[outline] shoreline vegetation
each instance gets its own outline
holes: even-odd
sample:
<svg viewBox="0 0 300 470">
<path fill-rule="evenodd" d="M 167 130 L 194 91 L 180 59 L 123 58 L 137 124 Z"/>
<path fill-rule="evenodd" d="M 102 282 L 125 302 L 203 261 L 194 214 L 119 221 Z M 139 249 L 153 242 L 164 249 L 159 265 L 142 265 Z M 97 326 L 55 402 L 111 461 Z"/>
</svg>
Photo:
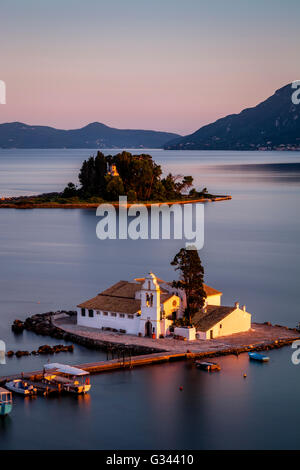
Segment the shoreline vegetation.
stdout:
<svg viewBox="0 0 300 470">
<path fill-rule="evenodd" d="M 65 203 L 53 202 L 41 202 L 36 200 L 41 196 L 24 196 L 22 197 L 7 198 L 0 200 L 0 209 L 5 208 L 26 209 L 43 208 L 53 209 L 57 208 L 61 209 L 93 209 L 98 207 L 102 203 L 109 203 L 118 209 L 119 205 L 119 202 L 111 201 L 102 201 L 90 203 L 88 202 L 69 202 Z M 132 203 L 128 202 L 126 207 L 130 207 L 135 204 L 142 204 L 147 207 L 150 207 L 155 204 L 181 204 L 211 202 L 216 202 L 233 199 L 228 195 L 210 195 L 210 197 L 195 199 L 191 199 L 168 201 L 161 201 L 149 202 L 137 201 Z"/>
<path fill-rule="evenodd" d="M 102 152 L 98 151 L 96 157 L 92 156 L 82 164 L 78 177 L 80 187 L 70 181 L 62 192 L 53 192 L 30 196 L 4 197 L 0 199 L 0 208 L 94 208 L 103 203 L 109 203 L 119 207 L 119 196 L 126 196 L 128 201 L 127 206 L 135 204 L 143 204 L 147 206 L 154 204 L 180 204 L 227 200 L 232 198 L 228 195 L 214 195 L 209 193 L 206 187 L 197 191 L 193 186 L 193 177 L 169 174 L 162 178 L 162 167 L 154 162 L 151 155 L 146 154 L 134 155 L 126 151 L 113 155 L 104 156 Z"/>
</svg>

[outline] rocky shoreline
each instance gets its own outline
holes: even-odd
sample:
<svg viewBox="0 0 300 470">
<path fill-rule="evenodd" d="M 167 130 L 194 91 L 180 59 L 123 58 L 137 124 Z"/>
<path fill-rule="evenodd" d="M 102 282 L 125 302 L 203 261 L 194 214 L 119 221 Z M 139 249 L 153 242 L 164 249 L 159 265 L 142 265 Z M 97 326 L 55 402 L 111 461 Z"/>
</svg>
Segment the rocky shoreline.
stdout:
<svg viewBox="0 0 300 470">
<path fill-rule="evenodd" d="M 13 331 L 20 332 L 25 329 L 33 332 L 39 335 L 48 336 L 77 344 L 90 349 L 99 350 L 119 354 L 134 356 L 168 352 L 172 352 L 171 343 L 161 340 L 158 348 L 152 339 L 150 344 L 141 344 L 142 338 L 136 339 L 136 342 L 140 341 L 140 344 L 135 343 L 132 344 L 133 338 L 131 338 L 131 344 L 128 344 L 128 337 L 124 336 L 124 341 L 119 336 L 114 342 L 114 338 L 107 335 L 99 337 L 94 337 L 76 332 L 70 331 L 64 326 L 66 321 L 71 321 L 75 323 L 76 311 L 58 311 L 38 314 L 28 317 L 23 323 L 19 320 L 15 320 L 12 326 Z M 173 340 L 176 344 L 176 352 L 180 351 L 186 353 L 186 357 L 215 357 L 227 355 L 237 355 L 254 350 L 259 351 L 277 349 L 290 344 L 300 337 L 298 329 L 277 325 L 272 326 L 270 322 L 266 322 L 262 324 L 255 324 L 257 329 L 262 329 L 267 332 L 275 330 L 271 337 L 258 338 L 252 337 L 250 341 L 245 341 L 241 334 L 241 341 L 231 345 L 223 343 L 218 346 L 213 346 L 209 342 L 197 350 L 192 343 L 186 344 Z M 58 351 L 62 345 L 57 345 Z"/>
<path fill-rule="evenodd" d="M 56 354 L 62 352 L 73 352 L 74 350 L 74 345 L 64 345 L 60 344 L 52 346 L 45 344 L 46 345 L 42 345 L 36 350 L 34 350 L 30 352 L 26 350 L 18 350 L 15 352 L 12 350 L 7 351 L 6 356 L 8 357 L 12 357 L 14 356 L 18 358 L 25 356 L 35 355 Z"/>
<path fill-rule="evenodd" d="M 53 320 L 58 317 L 63 315 L 71 317 L 76 316 L 76 311 L 58 311 L 56 312 L 48 312 L 34 315 L 28 318 L 23 322 L 19 320 L 15 320 L 12 326 L 12 330 L 16 333 L 21 333 L 25 330 L 33 332 L 38 335 L 46 336 L 71 342 L 85 347 L 91 349 L 111 352 L 115 351 L 127 354 L 134 356 L 166 351 L 164 349 L 135 345 L 127 345 L 105 340 L 97 340 L 85 337 L 66 331 L 53 324 Z"/>
<path fill-rule="evenodd" d="M 46 202 L 40 203 L 34 202 L 28 197 L 23 199 L 19 198 L 11 198 L 5 199 L 0 201 L 0 209 L 3 208 L 11 209 L 9 208 L 20 209 L 33 209 L 38 208 L 47 209 L 94 209 L 98 207 L 101 203 L 64 203 Z M 228 200 L 232 200 L 232 196 L 229 195 L 219 196 L 218 195 L 207 198 L 203 198 L 186 200 L 172 201 L 163 201 L 152 203 L 140 203 L 147 207 L 151 207 L 151 205 L 158 204 L 181 204 L 188 204 L 210 202 L 216 202 Z M 119 202 L 110 202 L 115 208 L 119 207 Z M 135 203 L 128 203 L 127 206 L 128 207 L 139 202 Z M 107 203 L 106 200 L 102 202 Z"/>
</svg>

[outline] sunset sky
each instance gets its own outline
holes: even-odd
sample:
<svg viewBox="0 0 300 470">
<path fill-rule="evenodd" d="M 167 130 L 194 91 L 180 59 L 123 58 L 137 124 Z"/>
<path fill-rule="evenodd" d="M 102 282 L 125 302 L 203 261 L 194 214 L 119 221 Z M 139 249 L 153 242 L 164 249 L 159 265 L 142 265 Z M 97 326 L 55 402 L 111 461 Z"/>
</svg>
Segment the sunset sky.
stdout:
<svg viewBox="0 0 300 470">
<path fill-rule="evenodd" d="M 299 48 L 300 10 L 299 0 L 121 0 L 2 0 L 0 7 L 0 79 L 7 83 L 7 105 L 0 105 L 0 122 L 20 121 L 30 124 L 48 125 L 65 129 L 81 127 L 91 122 L 99 121 L 113 127 L 155 129 L 187 134 L 220 117 L 257 104 L 283 85 L 300 78 Z"/>
</svg>

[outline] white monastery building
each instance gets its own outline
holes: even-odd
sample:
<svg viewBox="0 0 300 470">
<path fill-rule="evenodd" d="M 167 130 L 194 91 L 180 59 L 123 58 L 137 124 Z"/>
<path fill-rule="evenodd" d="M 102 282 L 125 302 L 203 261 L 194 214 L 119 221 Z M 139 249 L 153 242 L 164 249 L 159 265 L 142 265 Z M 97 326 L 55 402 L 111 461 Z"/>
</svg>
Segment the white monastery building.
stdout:
<svg viewBox="0 0 300 470">
<path fill-rule="evenodd" d="M 169 335 L 174 320 L 183 316 L 186 305 L 185 293 L 180 289 L 174 288 L 171 284 L 160 279 L 150 272 L 145 278 L 137 278 L 130 282 L 126 281 L 120 281 L 102 292 L 95 297 L 82 303 L 77 306 L 77 321 L 78 325 L 99 329 L 156 338 Z M 251 328 L 251 314 L 247 312 L 244 305 L 241 309 L 237 301 L 233 307 L 221 306 L 221 300 L 222 292 L 205 285 L 205 291 L 207 295 L 206 303 L 203 309 L 194 315 L 193 322 L 199 339 L 210 339 L 235 333 L 247 331 Z"/>
</svg>

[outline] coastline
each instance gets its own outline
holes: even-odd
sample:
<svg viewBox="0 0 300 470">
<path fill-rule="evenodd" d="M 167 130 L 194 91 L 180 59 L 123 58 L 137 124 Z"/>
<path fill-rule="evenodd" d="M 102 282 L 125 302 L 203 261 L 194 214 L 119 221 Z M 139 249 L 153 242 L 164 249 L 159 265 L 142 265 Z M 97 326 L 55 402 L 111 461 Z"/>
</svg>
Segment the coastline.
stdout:
<svg viewBox="0 0 300 470">
<path fill-rule="evenodd" d="M 297 329 L 279 325 L 272 325 L 268 322 L 262 323 L 254 323 L 250 331 L 217 338 L 210 340 L 182 341 L 171 338 L 156 339 L 103 331 L 77 325 L 75 312 L 58 311 L 37 314 L 27 318 L 24 323 L 25 329 L 43 336 L 48 336 L 69 341 L 94 350 L 104 350 L 112 354 L 113 359 L 105 361 L 74 365 L 92 374 L 135 367 L 182 360 L 192 360 L 198 358 L 208 358 L 232 355 L 237 357 L 242 353 L 253 351 L 262 351 L 276 349 L 290 345 L 296 340 L 300 339 L 300 333 Z M 13 378 L 21 378 L 21 372 L 12 376 L 0 376 L 0 385 Z M 27 372 L 25 376 L 41 376 L 41 371 Z"/>
<path fill-rule="evenodd" d="M 26 202 L 22 203 L 14 202 L 0 202 L 0 209 L 34 209 L 38 208 L 41 209 L 92 209 L 96 208 L 101 204 L 112 204 L 115 208 L 119 208 L 119 202 L 114 202 L 104 201 L 96 203 L 72 203 L 68 204 L 56 203 L 48 202 L 50 203 L 32 203 Z M 179 205 L 188 204 L 200 203 L 213 202 L 218 202 L 232 199 L 232 196 L 228 195 L 223 195 L 219 196 L 217 195 L 210 198 L 204 198 L 185 200 L 164 201 L 148 202 L 139 202 L 127 203 L 125 207 L 130 207 L 136 204 L 142 204 L 147 207 L 151 207 L 152 205 L 163 204 L 181 204 Z"/>
<path fill-rule="evenodd" d="M 112 342 L 112 334 L 94 330 L 100 339 L 91 338 L 91 332 L 75 332 L 72 327 L 75 323 L 75 316 L 70 317 L 66 311 L 64 319 L 59 311 L 60 320 L 54 321 L 56 313 L 50 312 L 36 315 L 25 320 L 32 324 L 29 330 L 39 334 L 62 338 L 92 349 L 105 350 L 112 355 L 113 359 L 97 362 L 72 365 L 93 374 L 149 365 L 159 364 L 169 362 L 234 355 L 237 359 L 239 354 L 251 351 L 261 351 L 277 349 L 290 345 L 296 340 L 300 338 L 300 332 L 294 329 L 279 325 L 273 326 L 269 323 L 253 323 L 254 329 L 245 333 L 240 333 L 212 340 L 182 341 L 172 339 L 156 340 L 144 337 L 140 338 L 129 335 L 116 335 Z M 4 385 L 8 381 L 24 377 L 34 381 L 41 379 L 43 372 L 39 370 L 0 377 L 0 385 Z M 156 344 L 164 342 L 177 343 L 176 348 L 158 348 Z M 40 320 L 36 324 L 36 318 Z M 89 327 L 85 330 L 93 330 Z M 69 321 L 68 325 L 63 323 Z M 147 344 L 137 344 L 141 342 Z M 202 343 L 201 348 L 198 343 Z"/>
</svg>

